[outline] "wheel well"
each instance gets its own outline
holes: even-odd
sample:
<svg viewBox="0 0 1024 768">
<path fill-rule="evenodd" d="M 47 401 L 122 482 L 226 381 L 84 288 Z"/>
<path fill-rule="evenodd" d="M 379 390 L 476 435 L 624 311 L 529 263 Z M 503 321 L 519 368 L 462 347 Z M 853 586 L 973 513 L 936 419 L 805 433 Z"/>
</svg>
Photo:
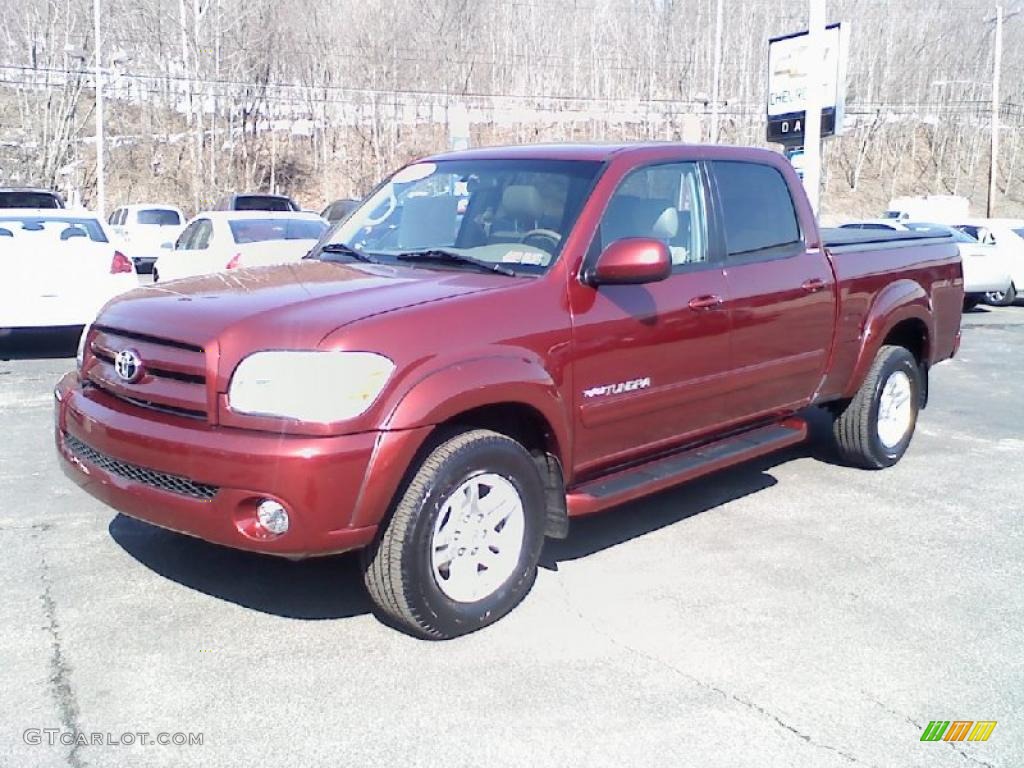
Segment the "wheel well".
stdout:
<svg viewBox="0 0 1024 768">
<path fill-rule="evenodd" d="M 475 428 L 492 430 L 516 440 L 533 456 L 544 483 L 547 497 L 546 535 L 555 538 L 564 538 L 568 532 L 568 515 L 566 506 L 561 448 L 550 424 L 542 414 L 531 406 L 521 403 L 500 403 L 481 407 L 458 414 L 435 428 L 435 434 L 444 434 L 453 429 Z"/>
<path fill-rule="evenodd" d="M 889 332 L 883 341 L 883 345 L 899 346 L 905 348 L 914 356 L 921 374 L 921 389 L 920 406 L 923 410 L 927 405 L 929 394 L 928 377 L 929 343 L 927 327 L 923 321 L 915 318 L 911 318 L 896 324 Z"/>
<path fill-rule="evenodd" d="M 911 318 L 897 323 L 889 332 L 883 341 L 883 345 L 902 346 L 913 354 L 919 365 L 926 367 L 929 353 L 928 343 L 929 343 L 927 327 L 923 321 L 915 318 Z"/>
</svg>

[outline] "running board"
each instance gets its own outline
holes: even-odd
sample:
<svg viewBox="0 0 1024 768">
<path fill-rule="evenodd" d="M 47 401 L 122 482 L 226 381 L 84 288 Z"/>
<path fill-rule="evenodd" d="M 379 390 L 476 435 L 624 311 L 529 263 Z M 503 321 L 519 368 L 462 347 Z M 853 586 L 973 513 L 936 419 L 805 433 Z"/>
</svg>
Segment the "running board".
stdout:
<svg viewBox="0 0 1024 768">
<path fill-rule="evenodd" d="M 575 487 L 566 495 L 569 517 L 591 514 L 628 501 L 645 496 L 718 470 L 773 452 L 805 440 L 807 436 L 807 425 L 802 419 L 792 418 L 783 422 L 758 428 L 705 445 L 676 453 L 627 470 L 622 470 Z"/>
</svg>

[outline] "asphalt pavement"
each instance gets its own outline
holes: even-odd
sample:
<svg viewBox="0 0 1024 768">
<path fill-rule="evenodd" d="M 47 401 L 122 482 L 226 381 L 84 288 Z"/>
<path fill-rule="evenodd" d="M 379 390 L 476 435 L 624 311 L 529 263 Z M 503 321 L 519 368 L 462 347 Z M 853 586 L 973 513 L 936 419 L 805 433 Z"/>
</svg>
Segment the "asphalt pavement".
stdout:
<svg viewBox="0 0 1024 768">
<path fill-rule="evenodd" d="M 983 309 L 965 315 L 962 353 L 933 371 L 931 399 L 906 458 L 896 468 L 874 473 L 838 466 L 820 434 L 806 445 L 574 524 L 569 540 L 548 543 L 536 588 L 516 611 L 489 629 L 448 643 L 423 642 L 401 634 L 374 619 L 352 555 L 296 563 L 224 549 L 119 516 L 69 483 L 57 468 L 52 441 L 52 386 L 73 358 L 0 361 L 0 552 L 0 683 L 0 765 L 5 766 L 464 766 L 854 766 L 1019 768 L 1024 760 L 1024 305 Z M 986 742 L 920 742 L 922 731 L 931 720 L 997 721 Z M 202 744 L 142 743 L 190 738 Z"/>
</svg>

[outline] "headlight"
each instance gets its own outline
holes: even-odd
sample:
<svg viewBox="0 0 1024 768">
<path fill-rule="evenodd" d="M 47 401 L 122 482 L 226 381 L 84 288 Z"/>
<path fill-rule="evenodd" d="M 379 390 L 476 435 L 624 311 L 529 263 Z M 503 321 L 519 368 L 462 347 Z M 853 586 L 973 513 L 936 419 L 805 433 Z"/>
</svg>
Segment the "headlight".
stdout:
<svg viewBox="0 0 1024 768">
<path fill-rule="evenodd" d="M 383 389 L 394 368 L 393 362 L 384 356 L 369 352 L 325 351 L 268 351 L 255 353 L 242 360 L 234 371 L 229 389 L 229 406 L 235 412 L 256 415 L 276 416 L 316 423 L 331 423 L 355 417 L 366 411 Z"/>
<path fill-rule="evenodd" d="M 85 343 L 91 327 L 91 323 L 87 323 L 83 328 L 80 337 L 77 348 L 76 358 L 77 362 L 77 368 L 81 370 L 83 363 L 84 357 Z"/>
</svg>

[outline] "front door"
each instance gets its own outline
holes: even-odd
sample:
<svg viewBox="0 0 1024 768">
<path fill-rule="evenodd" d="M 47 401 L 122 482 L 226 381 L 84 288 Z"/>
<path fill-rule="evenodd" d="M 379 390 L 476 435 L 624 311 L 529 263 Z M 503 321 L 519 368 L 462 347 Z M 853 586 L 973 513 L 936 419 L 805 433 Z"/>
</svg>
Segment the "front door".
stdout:
<svg viewBox="0 0 1024 768">
<path fill-rule="evenodd" d="M 645 166 L 626 175 L 610 200 L 588 255 L 589 261 L 618 238 L 645 237 L 663 240 L 672 252 L 673 272 L 667 280 L 643 285 L 607 285 L 573 293 L 573 384 L 577 421 L 574 450 L 576 475 L 624 463 L 654 451 L 699 438 L 727 415 L 720 389 L 730 366 L 727 285 L 718 249 L 709 247 L 705 202 L 708 184 L 698 163 L 683 162 Z"/>
</svg>

